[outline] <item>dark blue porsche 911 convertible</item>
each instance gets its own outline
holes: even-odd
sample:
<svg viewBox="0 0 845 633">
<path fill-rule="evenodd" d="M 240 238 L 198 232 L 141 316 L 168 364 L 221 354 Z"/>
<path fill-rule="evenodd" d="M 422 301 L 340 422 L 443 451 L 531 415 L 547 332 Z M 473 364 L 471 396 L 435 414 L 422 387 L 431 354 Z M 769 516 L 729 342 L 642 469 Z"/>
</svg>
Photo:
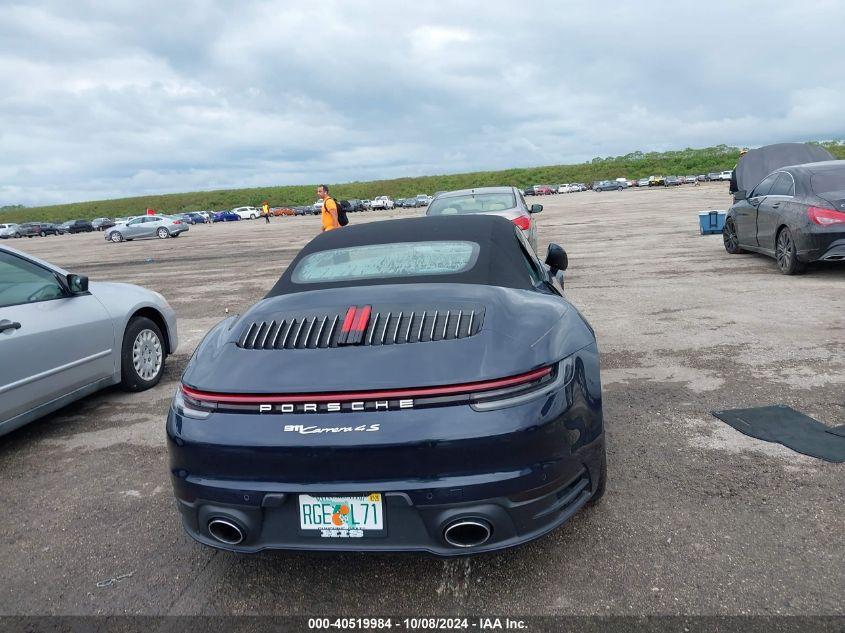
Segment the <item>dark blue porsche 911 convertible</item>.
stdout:
<svg viewBox="0 0 845 633">
<path fill-rule="evenodd" d="M 606 465 L 598 350 L 592 328 L 563 295 L 560 279 L 568 261 L 562 248 L 551 244 L 545 265 L 540 262 L 518 228 L 501 217 L 475 215 L 391 220 L 348 227 L 319 235 L 300 252 L 266 297 L 241 315 L 227 318 L 209 332 L 187 366 L 168 415 L 167 430 L 172 481 L 185 530 L 202 544 L 240 552 L 255 552 L 267 548 L 376 551 L 423 551 L 445 556 L 494 550 L 517 545 L 551 531 L 605 491 Z"/>
</svg>

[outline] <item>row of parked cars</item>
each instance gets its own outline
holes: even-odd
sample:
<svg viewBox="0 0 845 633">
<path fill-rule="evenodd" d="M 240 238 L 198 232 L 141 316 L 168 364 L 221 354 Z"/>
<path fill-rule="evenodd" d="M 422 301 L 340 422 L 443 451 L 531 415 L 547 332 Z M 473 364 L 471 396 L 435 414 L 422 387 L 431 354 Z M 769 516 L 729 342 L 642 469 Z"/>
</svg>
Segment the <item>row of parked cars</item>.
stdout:
<svg viewBox="0 0 845 633">
<path fill-rule="evenodd" d="M 6 223 L 0 224 L 0 239 L 19 238 L 26 237 L 30 238 L 38 236 L 43 237 L 54 235 L 60 235 L 87 232 L 91 232 L 95 230 L 105 230 L 94 225 L 94 222 L 83 220 L 72 220 L 62 223 L 46 222 Z"/>
</svg>

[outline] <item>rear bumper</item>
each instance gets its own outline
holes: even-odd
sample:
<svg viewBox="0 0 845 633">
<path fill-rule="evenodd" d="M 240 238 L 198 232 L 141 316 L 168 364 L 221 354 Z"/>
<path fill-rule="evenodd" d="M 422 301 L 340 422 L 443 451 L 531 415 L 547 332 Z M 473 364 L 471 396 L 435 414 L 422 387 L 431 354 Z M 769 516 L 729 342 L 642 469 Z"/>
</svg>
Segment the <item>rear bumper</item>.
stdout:
<svg viewBox="0 0 845 633">
<path fill-rule="evenodd" d="M 824 261 L 845 261 L 845 231 L 837 232 L 832 232 L 828 229 L 816 230 L 803 230 L 796 240 L 798 249 L 797 253 L 800 260 L 805 262 Z"/>
<path fill-rule="evenodd" d="M 311 550 L 330 551 L 419 552 L 445 556 L 464 555 L 498 550 L 519 545 L 544 535 L 564 523 L 589 501 L 598 483 L 604 444 L 603 436 L 587 449 L 573 469 L 575 474 L 513 495 L 485 496 L 481 491 L 499 483 L 505 488 L 532 484 L 543 475 L 535 470 L 508 481 L 489 480 L 477 485 L 467 484 L 467 479 L 443 480 L 434 485 L 420 486 L 419 482 L 374 482 L 346 483 L 342 488 L 352 487 L 355 493 L 389 489 L 382 493 L 386 531 L 383 535 L 354 538 L 325 538 L 317 531 L 304 532 L 299 530 L 298 493 L 332 495 L 344 494 L 337 487 L 281 485 L 285 492 L 230 490 L 232 502 L 197 497 L 187 500 L 176 496 L 184 530 L 202 545 L 244 553 L 254 553 L 267 549 Z M 490 538 L 481 545 L 462 547 L 448 543 L 443 533 L 448 525 L 463 520 L 476 520 L 488 524 L 491 530 Z M 237 524 L 246 536 L 239 545 L 227 545 L 210 536 L 208 524 L 214 518 L 223 518 Z M 212 482 L 205 482 L 208 496 L 219 497 L 219 491 Z M 201 485 L 192 489 L 201 494 Z"/>
</svg>

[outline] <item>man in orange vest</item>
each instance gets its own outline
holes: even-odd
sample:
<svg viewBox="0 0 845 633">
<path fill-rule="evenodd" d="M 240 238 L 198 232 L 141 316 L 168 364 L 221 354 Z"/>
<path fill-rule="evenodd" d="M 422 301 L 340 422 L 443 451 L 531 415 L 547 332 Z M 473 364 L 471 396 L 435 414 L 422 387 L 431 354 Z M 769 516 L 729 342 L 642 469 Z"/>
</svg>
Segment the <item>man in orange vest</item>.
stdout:
<svg viewBox="0 0 845 633">
<path fill-rule="evenodd" d="M 322 221 L 322 228 L 323 232 L 340 228 L 336 201 L 329 197 L 329 187 L 323 184 L 318 186 L 317 191 L 317 195 L 323 202 L 321 217 Z"/>
</svg>

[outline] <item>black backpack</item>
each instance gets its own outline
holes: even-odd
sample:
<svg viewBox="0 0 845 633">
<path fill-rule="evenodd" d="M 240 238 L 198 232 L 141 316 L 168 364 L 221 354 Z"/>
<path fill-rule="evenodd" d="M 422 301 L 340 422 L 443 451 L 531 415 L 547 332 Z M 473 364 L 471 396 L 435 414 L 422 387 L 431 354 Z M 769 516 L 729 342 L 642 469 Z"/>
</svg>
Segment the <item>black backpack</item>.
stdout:
<svg viewBox="0 0 845 633">
<path fill-rule="evenodd" d="M 338 224 L 342 227 L 348 225 L 349 222 L 347 214 L 347 210 L 350 206 L 348 200 L 338 200 L 330 198 L 335 201 L 337 212 Z"/>
</svg>

